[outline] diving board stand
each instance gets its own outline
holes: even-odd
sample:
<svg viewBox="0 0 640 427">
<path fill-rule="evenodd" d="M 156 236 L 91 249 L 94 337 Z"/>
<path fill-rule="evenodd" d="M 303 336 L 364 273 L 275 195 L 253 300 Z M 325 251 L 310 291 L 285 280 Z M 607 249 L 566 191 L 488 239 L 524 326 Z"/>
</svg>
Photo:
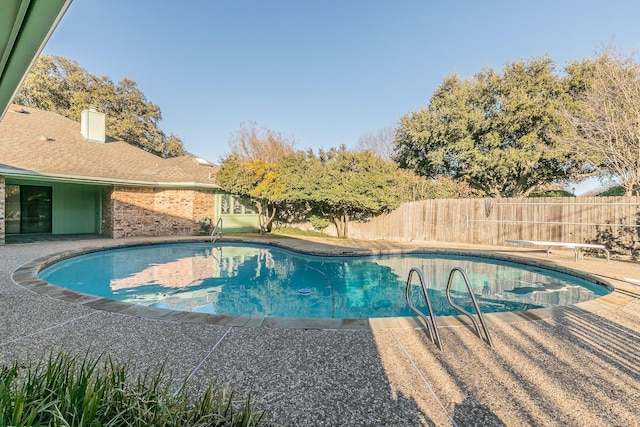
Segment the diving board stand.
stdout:
<svg viewBox="0 0 640 427">
<path fill-rule="evenodd" d="M 551 249 L 553 247 L 563 247 L 572 249 L 574 253 L 574 257 L 576 262 L 581 258 L 581 254 L 580 250 L 584 248 L 602 250 L 606 255 L 607 263 L 610 258 L 610 252 L 604 245 L 598 244 L 577 243 L 563 242 L 536 241 L 534 240 L 505 240 L 505 243 L 509 243 L 523 245 L 543 246 L 547 247 L 547 258 L 549 258 Z"/>
</svg>

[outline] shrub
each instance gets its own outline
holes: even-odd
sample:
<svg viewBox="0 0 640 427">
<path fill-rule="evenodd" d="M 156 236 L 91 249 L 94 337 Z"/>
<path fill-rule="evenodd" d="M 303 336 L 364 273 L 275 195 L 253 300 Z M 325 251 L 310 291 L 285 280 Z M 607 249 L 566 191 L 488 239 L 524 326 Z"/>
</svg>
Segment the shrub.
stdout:
<svg viewBox="0 0 640 427">
<path fill-rule="evenodd" d="M 85 426 L 90 425 L 125 426 L 263 426 L 269 424 L 263 420 L 264 413 L 255 413 L 249 400 L 237 401 L 227 389 L 219 390 L 210 385 L 200 397 L 192 398 L 186 391 L 183 383 L 172 393 L 176 388 L 174 381 L 166 375 L 163 368 L 138 374 L 131 366 L 108 359 L 72 356 L 60 353 L 34 365 L 24 366 L 15 361 L 10 367 L 0 367 L 0 426 L 28 426 L 37 425 L 60 426 Z"/>
<path fill-rule="evenodd" d="M 207 217 L 204 217 L 200 219 L 199 224 L 200 228 L 199 233 L 201 235 L 208 235 L 211 233 L 212 227 L 212 222 L 211 218 Z"/>
<path fill-rule="evenodd" d="M 600 193 L 599 195 L 603 197 L 621 196 L 625 196 L 626 195 L 626 191 L 624 187 L 622 186 L 614 186 Z"/>
<path fill-rule="evenodd" d="M 309 221 L 315 230 L 323 230 L 331 224 L 331 221 L 327 218 L 319 215 L 311 214 L 309 217 Z"/>
<path fill-rule="evenodd" d="M 538 197 L 575 197 L 575 194 L 565 190 L 543 190 L 545 191 L 540 191 L 531 193 L 529 197 L 535 198 Z"/>
</svg>

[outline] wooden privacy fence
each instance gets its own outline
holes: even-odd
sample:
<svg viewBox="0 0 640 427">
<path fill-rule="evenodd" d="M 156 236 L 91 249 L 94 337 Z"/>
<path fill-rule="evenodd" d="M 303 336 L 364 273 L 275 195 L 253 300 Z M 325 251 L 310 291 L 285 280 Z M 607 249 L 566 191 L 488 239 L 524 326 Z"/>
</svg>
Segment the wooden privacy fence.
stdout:
<svg viewBox="0 0 640 427">
<path fill-rule="evenodd" d="M 581 243 L 602 243 L 618 253 L 634 253 L 640 246 L 640 197 L 580 197 L 576 198 L 480 199 L 443 199 L 406 203 L 390 213 L 379 216 L 364 223 L 350 223 L 348 236 L 354 238 L 405 241 L 440 241 L 476 244 L 503 245 L 505 239 L 555 241 Z"/>
</svg>

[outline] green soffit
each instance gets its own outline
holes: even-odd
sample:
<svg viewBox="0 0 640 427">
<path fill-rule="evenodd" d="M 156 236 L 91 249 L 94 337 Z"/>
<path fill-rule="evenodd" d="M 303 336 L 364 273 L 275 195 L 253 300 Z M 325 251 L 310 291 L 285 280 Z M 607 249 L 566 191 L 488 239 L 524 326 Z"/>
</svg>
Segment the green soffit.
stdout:
<svg viewBox="0 0 640 427">
<path fill-rule="evenodd" d="M 72 0 L 0 0 L 0 119 L 4 114 L 25 75 L 43 48 L 58 23 L 70 5 Z"/>
</svg>

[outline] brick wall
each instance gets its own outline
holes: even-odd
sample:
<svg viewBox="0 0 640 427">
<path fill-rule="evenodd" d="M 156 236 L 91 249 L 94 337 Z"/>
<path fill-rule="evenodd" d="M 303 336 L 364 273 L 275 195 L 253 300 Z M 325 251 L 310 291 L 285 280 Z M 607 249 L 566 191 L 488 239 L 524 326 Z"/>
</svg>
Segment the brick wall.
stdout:
<svg viewBox="0 0 640 427">
<path fill-rule="evenodd" d="M 102 213 L 101 234 L 108 237 L 113 237 L 113 204 L 111 200 L 113 189 L 112 187 L 103 187 L 102 192 Z"/>
<path fill-rule="evenodd" d="M 166 189 L 131 187 L 114 187 L 108 199 L 109 208 L 105 208 L 105 203 L 103 203 L 103 221 L 111 223 L 103 228 L 103 233 L 115 238 L 143 236 L 196 235 L 200 230 L 199 220 L 204 216 L 203 212 L 207 212 L 210 217 L 214 214 L 215 192 L 211 191 L 182 189 Z M 105 233 L 110 229 L 110 234 Z M 106 217 L 109 212 L 110 218 Z"/>
<path fill-rule="evenodd" d="M 198 190 L 194 192 L 193 214 L 194 220 L 200 220 L 205 217 L 211 218 L 212 222 L 215 218 L 215 191 L 209 190 Z"/>
<path fill-rule="evenodd" d="M 0 176 L 0 245 L 5 245 L 5 178 L 2 176 Z"/>
</svg>

